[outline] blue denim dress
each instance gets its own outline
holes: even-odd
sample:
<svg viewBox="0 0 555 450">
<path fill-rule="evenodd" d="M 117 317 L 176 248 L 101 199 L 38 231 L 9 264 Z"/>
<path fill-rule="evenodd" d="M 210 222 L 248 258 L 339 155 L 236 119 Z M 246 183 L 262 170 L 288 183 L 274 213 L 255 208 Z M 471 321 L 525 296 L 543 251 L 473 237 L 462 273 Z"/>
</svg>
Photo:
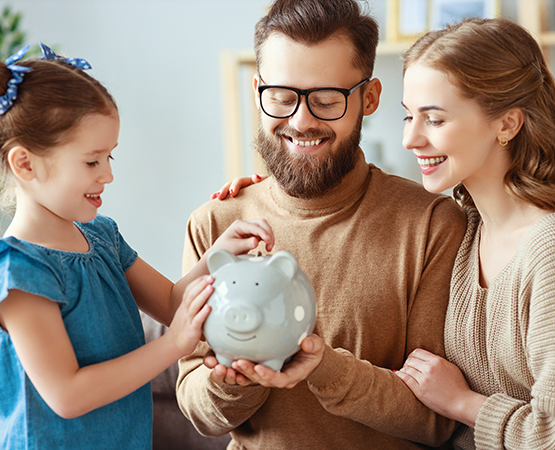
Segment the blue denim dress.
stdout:
<svg viewBox="0 0 555 450">
<path fill-rule="evenodd" d="M 50 249 L 10 237 L 0 240 L 0 301 L 6 298 L 9 289 L 17 289 L 47 298 L 58 303 L 70 339 L 73 345 L 80 367 L 112 359 L 127 353 L 144 344 L 144 335 L 138 310 L 124 274 L 136 259 L 137 255 L 122 238 L 114 221 L 106 217 L 98 216 L 95 220 L 86 224 L 77 224 L 91 246 L 87 253 L 76 253 Z M 53 412 L 42 399 L 24 372 L 8 333 L 0 327 L 0 449 L 57 449 L 152 449 L 152 398 L 150 384 L 117 401 L 74 419 L 62 419 Z"/>
</svg>

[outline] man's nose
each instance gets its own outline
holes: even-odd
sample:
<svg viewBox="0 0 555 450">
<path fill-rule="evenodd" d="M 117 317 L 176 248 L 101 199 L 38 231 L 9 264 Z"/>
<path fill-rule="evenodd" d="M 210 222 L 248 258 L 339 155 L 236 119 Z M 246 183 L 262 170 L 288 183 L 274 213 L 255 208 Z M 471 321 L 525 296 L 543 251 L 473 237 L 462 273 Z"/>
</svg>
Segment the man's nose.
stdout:
<svg viewBox="0 0 555 450">
<path fill-rule="evenodd" d="M 319 124 L 319 120 L 312 114 L 308 106 L 306 97 L 302 95 L 299 106 L 297 110 L 294 115 L 289 118 L 289 125 L 295 128 L 297 131 L 302 132 L 312 128 L 317 128 Z"/>
</svg>

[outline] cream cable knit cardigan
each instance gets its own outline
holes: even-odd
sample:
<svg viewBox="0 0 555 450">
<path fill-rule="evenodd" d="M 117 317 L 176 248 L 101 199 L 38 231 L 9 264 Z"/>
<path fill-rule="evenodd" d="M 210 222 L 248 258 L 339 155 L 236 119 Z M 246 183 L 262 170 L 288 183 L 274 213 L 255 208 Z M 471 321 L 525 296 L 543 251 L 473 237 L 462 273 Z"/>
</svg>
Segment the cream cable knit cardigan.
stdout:
<svg viewBox="0 0 555 450">
<path fill-rule="evenodd" d="M 481 219 L 476 210 L 469 208 L 467 230 L 455 262 L 451 287 L 451 297 L 445 323 L 445 341 L 447 358 L 462 370 L 472 389 L 489 397 L 478 414 L 475 431 L 462 425 L 457 431 L 455 440 L 456 448 L 467 449 L 555 449 L 555 214 L 551 214 L 538 221 L 524 238 L 512 260 L 498 275 L 487 289 L 481 288 L 479 282 L 479 247 Z"/>
</svg>

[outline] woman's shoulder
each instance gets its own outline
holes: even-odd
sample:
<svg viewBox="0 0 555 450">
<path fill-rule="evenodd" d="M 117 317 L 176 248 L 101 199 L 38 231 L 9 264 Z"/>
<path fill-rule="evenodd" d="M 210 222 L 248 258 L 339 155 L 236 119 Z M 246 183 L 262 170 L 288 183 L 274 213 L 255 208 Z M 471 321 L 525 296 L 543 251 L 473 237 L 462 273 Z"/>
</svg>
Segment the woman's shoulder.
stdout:
<svg viewBox="0 0 555 450">
<path fill-rule="evenodd" d="M 524 239 L 522 247 L 523 249 L 525 259 L 526 258 L 532 263 L 541 261 L 542 265 L 551 260 L 555 265 L 555 213 L 551 213 L 540 219 L 530 230 Z"/>
</svg>

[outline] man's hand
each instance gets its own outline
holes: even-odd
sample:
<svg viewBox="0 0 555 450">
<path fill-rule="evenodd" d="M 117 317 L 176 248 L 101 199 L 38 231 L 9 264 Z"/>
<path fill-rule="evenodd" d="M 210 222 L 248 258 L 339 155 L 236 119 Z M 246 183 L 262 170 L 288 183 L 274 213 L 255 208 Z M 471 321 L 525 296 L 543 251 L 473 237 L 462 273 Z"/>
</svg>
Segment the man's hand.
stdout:
<svg viewBox="0 0 555 450">
<path fill-rule="evenodd" d="M 293 388 L 301 381 L 306 379 L 315 369 L 320 363 L 322 359 L 325 345 L 322 339 L 316 335 L 312 335 L 304 339 L 301 344 L 301 350 L 295 355 L 290 363 L 284 366 L 282 372 L 276 372 L 269 368 L 261 364 L 255 364 L 249 360 L 242 359 L 232 362 L 232 368 L 237 372 L 236 379 L 241 375 L 246 379 L 266 387 L 285 388 Z M 236 383 L 243 385 L 243 383 Z"/>
<path fill-rule="evenodd" d="M 204 362 L 205 366 L 212 370 L 210 377 L 215 384 L 222 384 L 246 386 L 255 384 L 240 373 L 238 373 L 233 369 L 218 363 L 218 361 L 211 350 L 204 358 Z"/>
</svg>

